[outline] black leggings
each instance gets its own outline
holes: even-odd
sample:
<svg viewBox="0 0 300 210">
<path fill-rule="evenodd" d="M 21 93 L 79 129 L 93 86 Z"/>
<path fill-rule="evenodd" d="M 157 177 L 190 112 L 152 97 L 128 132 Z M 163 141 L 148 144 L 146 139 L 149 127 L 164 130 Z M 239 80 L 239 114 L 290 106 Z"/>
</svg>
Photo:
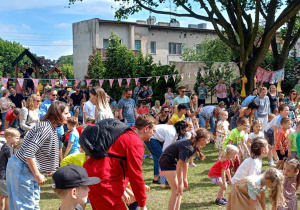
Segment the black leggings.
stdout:
<svg viewBox="0 0 300 210">
<path fill-rule="evenodd" d="M 129 209 L 130 210 L 139 210 L 139 207 L 137 202 L 133 202 L 135 203 L 131 203 L 130 205 L 127 205 Z"/>
</svg>

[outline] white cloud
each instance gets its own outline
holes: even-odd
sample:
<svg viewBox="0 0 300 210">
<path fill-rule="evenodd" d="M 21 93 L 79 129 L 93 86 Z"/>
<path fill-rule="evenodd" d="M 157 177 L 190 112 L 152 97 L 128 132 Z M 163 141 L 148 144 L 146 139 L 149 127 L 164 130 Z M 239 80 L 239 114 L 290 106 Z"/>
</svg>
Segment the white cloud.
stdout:
<svg viewBox="0 0 300 210">
<path fill-rule="evenodd" d="M 56 28 L 64 28 L 64 29 L 72 27 L 71 26 L 71 24 L 69 23 L 60 23 L 53 26 Z"/>
<path fill-rule="evenodd" d="M 25 24 L 23 24 L 20 26 L 24 29 L 29 30 L 30 28 L 31 27 Z"/>
</svg>

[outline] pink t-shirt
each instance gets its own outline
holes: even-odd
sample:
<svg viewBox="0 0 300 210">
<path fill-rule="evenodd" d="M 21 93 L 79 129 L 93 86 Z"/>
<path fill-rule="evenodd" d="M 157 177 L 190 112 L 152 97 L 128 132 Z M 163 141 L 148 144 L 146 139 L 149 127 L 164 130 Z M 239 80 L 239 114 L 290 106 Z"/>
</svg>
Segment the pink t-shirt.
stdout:
<svg viewBox="0 0 300 210">
<path fill-rule="evenodd" d="M 141 106 L 138 110 L 138 114 L 140 114 L 140 115 L 145 113 L 149 113 L 149 110 L 146 106 L 145 109 L 142 109 Z"/>
<path fill-rule="evenodd" d="M 217 91 L 217 97 L 220 98 L 226 98 L 227 96 L 226 85 L 224 84 L 220 84 L 222 85 L 218 84 L 216 87 L 216 90 L 221 90 L 219 91 L 223 90 L 225 92 L 219 93 Z"/>
</svg>

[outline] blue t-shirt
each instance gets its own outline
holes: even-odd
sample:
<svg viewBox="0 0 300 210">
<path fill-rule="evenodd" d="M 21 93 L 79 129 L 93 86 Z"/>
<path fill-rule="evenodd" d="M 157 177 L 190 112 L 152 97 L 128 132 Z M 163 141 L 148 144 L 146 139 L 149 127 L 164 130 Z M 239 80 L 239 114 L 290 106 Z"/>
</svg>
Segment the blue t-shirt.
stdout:
<svg viewBox="0 0 300 210">
<path fill-rule="evenodd" d="M 198 87 L 199 99 L 204 100 L 206 99 L 206 95 L 208 91 L 206 87 Z"/>
<path fill-rule="evenodd" d="M 256 96 L 249 95 L 251 96 L 246 97 L 243 102 L 242 101 L 241 107 L 246 107 L 254 100 Z"/>
<path fill-rule="evenodd" d="M 69 142 L 73 142 L 72 147 L 69 153 L 68 154 L 68 155 L 73 154 L 79 153 L 80 151 L 79 138 L 79 134 L 77 130 L 78 129 L 74 129 L 70 134 L 69 138 Z"/>
<path fill-rule="evenodd" d="M 135 119 L 134 112 L 135 102 L 132 98 L 128 99 L 122 98 L 118 103 L 118 109 L 122 109 L 122 114 L 123 118 L 127 120 L 127 123 L 135 123 Z"/>
</svg>

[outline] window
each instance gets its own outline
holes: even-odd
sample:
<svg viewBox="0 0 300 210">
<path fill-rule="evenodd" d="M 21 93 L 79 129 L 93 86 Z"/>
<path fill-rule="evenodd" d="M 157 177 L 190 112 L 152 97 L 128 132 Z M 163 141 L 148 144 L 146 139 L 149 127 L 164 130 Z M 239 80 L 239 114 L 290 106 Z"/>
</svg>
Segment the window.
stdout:
<svg viewBox="0 0 300 210">
<path fill-rule="evenodd" d="M 151 54 L 156 54 L 156 42 L 152 41 L 151 44 Z"/>
<path fill-rule="evenodd" d="M 169 43 L 169 54 L 177 54 L 181 55 L 182 53 L 182 43 Z"/>
<path fill-rule="evenodd" d="M 135 40 L 135 50 L 138 50 L 140 53 L 141 47 L 141 40 Z"/>
<path fill-rule="evenodd" d="M 109 44 L 109 39 L 103 39 L 103 48 L 106 49 L 108 48 Z"/>
</svg>

